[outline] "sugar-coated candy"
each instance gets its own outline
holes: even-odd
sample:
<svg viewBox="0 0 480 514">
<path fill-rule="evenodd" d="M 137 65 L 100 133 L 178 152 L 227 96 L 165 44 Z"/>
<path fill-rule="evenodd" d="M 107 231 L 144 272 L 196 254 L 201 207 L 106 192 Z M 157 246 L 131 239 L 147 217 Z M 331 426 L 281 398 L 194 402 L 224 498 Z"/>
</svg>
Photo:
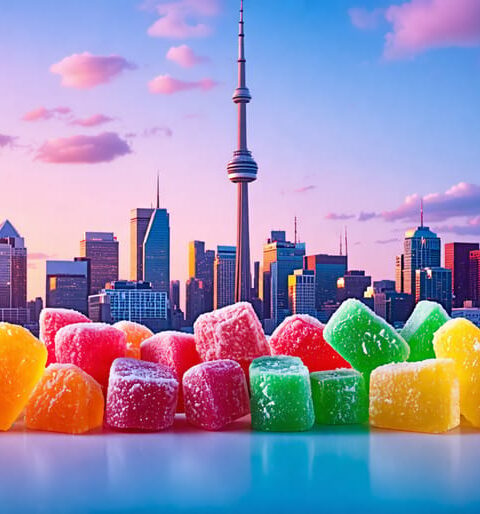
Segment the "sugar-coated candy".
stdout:
<svg viewBox="0 0 480 514">
<path fill-rule="evenodd" d="M 55 337 L 58 330 L 65 326 L 76 323 L 83 323 L 90 322 L 89 318 L 83 314 L 75 310 L 60 308 L 44 308 L 40 313 L 39 319 L 40 335 L 40 340 L 44 342 L 48 351 L 48 355 L 47 366 L 52 363 L 56 362 L 55 349 Z"/>
<path fill-rule="evenodd" d="M 177 408 L 177 412 L 184 412 L 183 389 L 181 386 L 183 377 L 185 372 L 192 367 L 201 362 L 196 348 L 194 335 L 190 334 L 173 331 L 164 331 L 149 338 L 142 343 L 140 348 L 141 352 L 141 359 L 147 361 L 156 362 L 167 366 L 171 368 L 180 384 Z"/>
<path fill-rule="evenodd" d="M 364 378 L 358 371 L 351 369 L 339 369 L 335 370 L 315 372 L 310 374 L 314 410 L 316 423 L 330 425 L 358 424 L 365 423 L 368 419 L 369 402 L 368 391 Z"/>
<path fill-rule="evenodd" d="M 402 337 L 386 322 L 360 301 L 355 299 L 349 299 L 344 301 L 328 322 L 323 333 L 326 341 L 356 369 L 365 373 L 369 373 L 378 366 L 392 362 L 401 362 L 407 360 L 409 353 L 409 347 Z"/>
<path fill-rule="evenodd" d="M 240 302 L 199 316 L 194 325 L 194 333 L 198 352 L 203 361 L 222 359 L 231 359 L 247 366 L 254 358 L 264 355 L 268 355 L 270 351 L 260 322 L 251 304 L 247 302 Z"/>
<path fill-rule="evenodd" d="M 400 333 L 410 347 L 410 352 L 408 361 L 419 361 L 436 357 L 433 347 L 433 338 L 436 331 L 451 318 L 449 316 L 441 304 L 435 302 L 423 300 L 419 302 Z"/>
<path fill-rule="evenodd" d="M 467 319 L 457 318 L 447 322 L 435 333 L 433 345 L 437 358 L 450 358 L 454 360 L 460 385 L 460 406 L 462 415 L 475 427 L 480 427 L 480 329 Z"/>
<path fill-rule="evenodd" d="M 7 323 L 1 322 L 0 327 L 0 430 L 8 430 L 23 410 L 33 389 L 43 374 L 47 358 L 47 351 L 46 346 L 23 327 Z"/>
<path fill-rule="evenodd" d="M 107 394 L 105 420 L 107 425 L 113 428 L 124 430 L 155 431 L 166 429 L 173 424 L 175 415 L 179 384 L 171 369 L 163 365 L 130 358 L 119 358 L 114 361 L 111 367 Z"/>
<path fill-rule="evenodd" d="M 312 428 L 314 421 L 314 414 L 309 373 L 308 369 L 298 357 L 283 356 L 259 357 L 253 361 L 250 367 L 251 413 L 252 426 L 254 430 L 283 432 L 294 431 L 305 431 Z"/>
<path fill-rule="evenodd" d="M 135 322 L 123 320 L 113 324 L 114 327 L 124 332 L 126 336 L 127 347 L 126 356 L 127 357 L 139 359 L 141 358 L 140 346 L 142 342 L 153 335 L 153 332 L 147 327 Z"/>
<path fill-rule="evenodd" d="M 56 354 L 57 362 L 75 364 L 86 372 L 99 382 L 102 387 L 106 388 L 111 364 L 115 359 L 126 355 L 126 338 L 125 333 L 105 323 L 78 323 L 62 327 L 55 336 Z"/>
<path fill-rule="evenodd" d="M 429 359 L 423 361 L 398 363 L 381 366 L 374 370 L 371 375 L 370 390 L 370 423 L 375 426 L 383 428 L 420 432 L 439 433 L 447 431 L 458 426 L 460 421 L 459 384 L 453 360 L 449 359 Z"/>
<path fill-rule="evenodd" d="M 186 419 L 191 424 L 206 430 L 220 430 L 237 419 L 249 413 L 249 401 L 248 390 L 245 375 L 240 365 L 232 360 L 225 359 L 206 362 L 197 365 L 189 369 L 185 374 L 183 380 L 183 388 Z"/>
<path fill-rule="evenodd" d="M 350 364 L 337 353 L 325 340 L 323 336 L 324 325 L 311 316 L 303 314 L 296 314 L 285 319 L 276 329 L 268 341 L 272 355 L 287 355 L 299 357 L 305 365 L 309 368 L 310 372 L 350 367 Z"/>
<path fill-rule="evenodd" d="M 55 363 L 48 367 L 32 393 L 26 408 L 25 418 L 27 428 L 31 429 L 76 434 L 83 433 L 102 426 L 104 410 L 104 396 L 100 385 L 92 377 L 75 365 Z"/>
</svg>

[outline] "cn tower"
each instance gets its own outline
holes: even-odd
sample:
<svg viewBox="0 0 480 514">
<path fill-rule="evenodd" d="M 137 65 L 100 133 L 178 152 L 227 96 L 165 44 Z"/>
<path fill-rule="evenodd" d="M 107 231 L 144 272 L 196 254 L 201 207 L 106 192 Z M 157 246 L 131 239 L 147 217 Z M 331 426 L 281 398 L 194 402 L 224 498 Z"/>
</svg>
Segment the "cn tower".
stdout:
<svg viewBox="0 0 480 514">
<path fill-rule="evenodd" d="M 250 263 L 249 218 L 248 184 L 256 180 L 258 167 L 247 146 L 247 125 L 246 108 L 251 99 L 250 91 L 246 85 L 246 64 L 244 44 L 244 31 L 243 0 L 241 0 L 239 30 L 238 81 L 238 86 L 235 90 L 232 101 L 237 105 L 238 113 L 238 133 L 237 148 L 234 152 L 232 160 L 228 163 L 227 168 L 229 180 L 237 185 L 237 242 L 235 288 L 235 302 L 248 301 L 250 297 L 251 280 Z"/>
</svg>

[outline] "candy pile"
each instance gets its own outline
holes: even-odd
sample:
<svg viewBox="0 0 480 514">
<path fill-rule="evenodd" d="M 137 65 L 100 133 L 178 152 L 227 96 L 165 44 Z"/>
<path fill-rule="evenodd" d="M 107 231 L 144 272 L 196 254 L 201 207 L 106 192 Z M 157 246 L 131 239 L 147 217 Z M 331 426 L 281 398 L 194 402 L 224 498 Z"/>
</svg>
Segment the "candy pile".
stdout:
<svg viewBox="0 0 480 514">
<path fill-rule="evenodd" d="M 220 430 L 250 412 L 252 429 L 260 431 L 286 432 L 310 430 L 315 423 L 321 425 L 370 424 L 380 428 L 436 433 L 444 432 L 459 425 L 461 415 L 474 426 L 480 427 L 480 329 L 465 319 L 451 319 L 438 303 L 420 301 L 402 331 L 397 331 L 358 300 L 349 299 L 342 304 L 325 326 L 307 314 L 287 317 L 268 340 L 250 303 L 239 303 L 200 316 L 194 326 L 194 335 L 170 331 L 154 334 L 144 326 L 126 321 L 110 325 L 92 322 L 80 313 L 62 309 L 43 309 L 40 318 L 40 341 L 22 327 L 0 322 L 0 430 L 8 430 L 24 411 L 27 429 L 79 434 L 104 426 L 124 431 L 159 431 L 174 426 L 176 412 L 182 412 L 190 424 L 203 430 Z"/>
</svg>

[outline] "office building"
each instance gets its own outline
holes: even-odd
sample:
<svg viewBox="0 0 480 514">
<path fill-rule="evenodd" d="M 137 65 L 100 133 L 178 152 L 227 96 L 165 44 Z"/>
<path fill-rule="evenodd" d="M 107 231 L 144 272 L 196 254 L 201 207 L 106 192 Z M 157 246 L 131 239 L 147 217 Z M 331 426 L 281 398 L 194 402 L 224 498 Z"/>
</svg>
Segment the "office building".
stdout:
<svg viewBox="0 0 480 514">
<path fill-rule="evenodd" d="M 130 279 L 133 281 L 139 281 L 143 280 L 143 245 L 151 216 L 154 210 L 153 208 L 137 208 L 131 210 L 130 219 Z"/>
<path fill-rule="evenodd" d="M 218 246 L 214 263 L 214 308 L 217 309 L 233 304 L 235 301 L 235 276 L 236 254 L 236 246 Z"/>
<path fill-rule="evenodd" d="M 380 290 L 374 293 L 374 310 L 376 314 L 383 318 L 389 323 L 398 328 L 403 326 L 413 311 L 415 304 L 415 296 L 404 293 L 400 293 L 394 290 L 388 289 L 390 290 Z"/>
<path fill-rule="evenodd" d="M 186 282 L 186 322 L 188 326 L 192 326 L 199 315 L 205 312 L 204 303 L 204 286 L 202 281 L 193 277 Z"/>
<path fill-rule="evenodd" d="M 88 281 L 88 263 L 84 261 L 55 261 L 46 261 L 46 307 L 52 307 L 74 309 L 84 314 L 88 314 L 88 292 L 89 288 Z"/>
<path fill-rule="evenodd" d="M 27 250 L 25 247 L 24 240 L 13 226 L 9 220 L 5 220 L 0 226 L 0 308 L 26 308 L 27 278 Z"/>
<path fill-rule="evenodd" d="M 451 318 L 464 318 L 470 321 L 475 325 L 480 328 L 480 308 L 476 307 L 464 307 L 460 308 L 453 308 L 451 314 Z"/>
<path fill-rule="evenodd" d="M 470 296 L 475 307 L 480 307 L 480 250 L 470 251 L 469 260 L 470 285 L 471 291 Z"/>
<path fill-rule="evenodd" d="M 289 309 L 292 314 L 308 314 L 312 316 L 316 316 L 315 301 L 315 275 L 313 271 L 300 269 L 299 270 L 295 270 L 293 274 L 289 275 L 288 280 Z"/>
<path fill-rule="evenodd" d="M 153 212 L 146 232 L 143 247 L 143 280 L 152 284 L 153 290 L 158 291 L 165 292 L 168 296 L 170 288 L 170 235 L 169 214 L 166 209 L 155 208 Z"/>
<path fill-rule="evenodd" d="M 180 309 L 180 281 L 178 280 L 172 280 L 170 283 L 170 306 L 172 310 L 176 309 Z"/>
<path fill-rule="evenodd" d="M 416 294 L 415 298 L 416 302 L 423 300 L 430 300 L 442 304 L 446 311 L 450 314 L 452 307 L 452 273 L 450 269 L 439 267 L 435 267 L 416 270 Z"/>
<path fill-rule="evenodd" d="M 202 281 L 203 285 L 204 303 L 204 313 L 213 310 L 214 300 L 214 269 L 215 251 L 211 250 L 205 250 L 205 243 L 202 241 L 191 241 L 189 244 L 189 278 L 195 278 Z"/>
<path fill-rule="evenodd" d="M 452 274 L 453 300 L 453 307 L 462 307 L 467 300 L 472 300 L 471 294 L 472 290 L 470 267 L 470 253 L 479 249 L 479 243 L 454 242 L 445 244 L 445 268 L 451 270 Z"/>
<path fill-rule="evenodd" d="M 351 270 L 337 280 L 337 299 L 340 303 L 349 298 L 363 299 L 367 290 L 371 285 L 371 277 L 365 275 L 365 271 Z"/>
</svg>

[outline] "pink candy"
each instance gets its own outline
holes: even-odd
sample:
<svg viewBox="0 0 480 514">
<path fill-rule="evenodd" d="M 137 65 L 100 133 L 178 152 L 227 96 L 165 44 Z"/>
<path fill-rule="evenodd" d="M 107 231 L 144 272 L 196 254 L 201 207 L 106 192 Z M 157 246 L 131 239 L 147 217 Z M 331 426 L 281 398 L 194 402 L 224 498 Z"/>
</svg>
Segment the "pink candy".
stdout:
<svg viewBox="0 0 480 514">
<path fill-rule="evenodd" d="M 162 430 L 169 427 L 173 424 L 175 415 L 179 385 L 172 370 L 164 365 L 128 358 L 120 358 L 113 362 L 110 373 L 106 403 L 106 424 L 115 429 L 153 431 Z"/>
<path fill-rule="evenodd" d="M 90 322 L 90 320 L 84 315 L 74 310 L 58 308 L 46 308 L 41 311 L 39 319 L 40 331 L 40 339 L 43 341 L 47 348 L 48 354 L 47 366 L 52 363 L 56 363 L 55 350 L 55 335 L 59 329 L 70 324 Z"/>
<path fill-rule="evenodd" d="M 186 372 L 183 378 L 183 388 L 186 418 L 188 422 L 195 426 L 208 430 L 219 430 L 239 418 L 249 413 L 250 409 L 247 385 L 244 372 L 236 361 L 229 360 L 216 360 L 196 365 Z"/>
<path fill-rule="evenodd" d="M 196 349 L 194 335 L 171 331 L 164 331 L 149 338 L 142 342 L 140 349 L 142 360 L 147 361 L 154 362 L 168 366 L 174 373 L 177 380 L 181 383 L 184 373 L 193 366 L 200 363 L 200 358 Z M 184 412 L 183 392 L 180 386 L 178 402 L 177 412 Z"/>
<path fill-rule="evenodd" d="M 106 389 L 111 364 L 115 359 L 126 355 L 126 337 L 123 332 L 107 324 L 99 323 L 77 323 L 60 328 L 55 337 L 55 350 L 57 362 L 75 364 L 86 372 L 99 382 Z"/>
</svg>

